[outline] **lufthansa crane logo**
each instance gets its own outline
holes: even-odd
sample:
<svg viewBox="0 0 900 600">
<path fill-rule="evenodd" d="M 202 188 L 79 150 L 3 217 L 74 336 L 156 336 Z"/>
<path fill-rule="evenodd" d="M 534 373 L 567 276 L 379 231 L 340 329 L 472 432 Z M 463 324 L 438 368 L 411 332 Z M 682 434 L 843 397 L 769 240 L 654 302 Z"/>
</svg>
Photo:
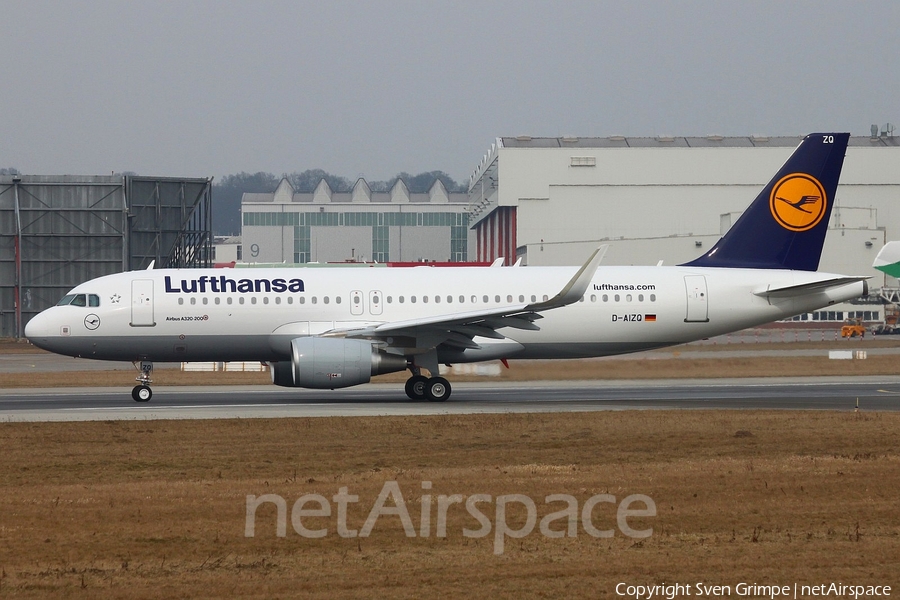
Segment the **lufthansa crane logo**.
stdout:
<svg viewBox="0 0 900 600">
<path fill-rule="evenodd" d="M 86 316 L 84 320 L 84 324 L 87 329 L 92 331 L 97 329 L 100 325 L 100 317 L 93 313 Z"/>
<path fill-rule="evenodd" d="M 775 184 L 770 195 L 770 209 L 773 216 L 778 223 L 786 229 L 797 232 L 806 231 L 816 226 L 825 214 L 828 200 L 823 187 L 819 181 L 808 174 L 794 173 L 784 177 Z"/>
</svg>

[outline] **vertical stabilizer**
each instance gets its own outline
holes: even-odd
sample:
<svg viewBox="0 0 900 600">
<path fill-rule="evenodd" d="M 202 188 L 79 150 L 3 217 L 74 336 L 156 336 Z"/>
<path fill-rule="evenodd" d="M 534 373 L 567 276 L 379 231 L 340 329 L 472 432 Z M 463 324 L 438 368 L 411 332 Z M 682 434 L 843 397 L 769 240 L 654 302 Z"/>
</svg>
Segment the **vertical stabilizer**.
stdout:
<svg viewBox="0 0 900 600">
<path fill-rule="evenodd" d="M 874 261 L 872 266 L 892 277 L 900 278 L 900 242 L 896 241 L 891 241 L 886 244 L 879 252 Z"/>
<path fill-rule="evenodd" d="M 685 266 L 782 269 L 812 271 L 817 270 L 850 133 L 816 133 L 806 136 L 787 161 L 732 227 L 706 254 L 691 262 Z"/>
</svg>

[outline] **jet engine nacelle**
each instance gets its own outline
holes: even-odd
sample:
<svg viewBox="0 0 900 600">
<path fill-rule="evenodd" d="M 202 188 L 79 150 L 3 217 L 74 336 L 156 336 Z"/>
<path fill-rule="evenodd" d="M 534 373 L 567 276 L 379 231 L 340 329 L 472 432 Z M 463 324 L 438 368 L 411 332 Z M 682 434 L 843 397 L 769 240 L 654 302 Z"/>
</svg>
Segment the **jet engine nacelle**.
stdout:
<svg viewBox="0 0 900 600">
<path fill-rule="evenodd" d="M 272 380 L 275 385 L 286 387 L 299 387 L 321 389 L 331 389 L 348 387 L 369 382 L 372 375 L 401 371 L 407 368 L 407 360 L 403 357 L 384 353 L 377 350 L 370 341 L 338 338 L 302 337 L 291 340 L 291 360 L 274 363 L 271 367 Z"/>
</svg>

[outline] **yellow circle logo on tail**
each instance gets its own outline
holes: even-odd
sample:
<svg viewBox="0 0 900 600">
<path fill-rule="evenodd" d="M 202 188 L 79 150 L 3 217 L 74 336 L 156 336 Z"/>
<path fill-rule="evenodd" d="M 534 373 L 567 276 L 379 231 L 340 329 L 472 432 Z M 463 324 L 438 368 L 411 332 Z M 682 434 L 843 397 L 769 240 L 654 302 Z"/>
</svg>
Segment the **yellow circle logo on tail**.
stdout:
<svg viewBox="0 0 900 600">
<path fill-rule="evenodd" d="M 775 184 L 770 195 L 770 209 L 773 216 L 778 223 L 786 229 L 797 232 L 807 231 L 817 225 L 825 214 L 828 200 L 823 187 L 819 181 L 808 174 L 794 173 L 784 177 Z"/>
</svg>

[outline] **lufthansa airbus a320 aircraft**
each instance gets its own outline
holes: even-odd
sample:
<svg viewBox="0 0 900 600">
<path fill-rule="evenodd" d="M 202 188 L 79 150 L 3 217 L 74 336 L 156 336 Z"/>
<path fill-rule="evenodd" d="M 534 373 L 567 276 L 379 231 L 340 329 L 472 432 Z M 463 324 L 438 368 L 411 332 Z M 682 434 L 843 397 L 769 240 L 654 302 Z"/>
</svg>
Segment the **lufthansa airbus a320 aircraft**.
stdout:
<svg viewBox="0 0 900 600">
<path fill-rule="evenodd" d="M 846 133 L 809 134 L 731 229 L 705 255 L 681 266 L 599 267 L 604 248 L 598 248 L 581 267 L 430 267 L 363 269 L 328 268 L 144 270 L 104 276 L 78 285 L 55 306 L 33 317 L 24 331 L 34 345 L 63 355 L 140 363 L 140 376 L 132 394 L 135 401 L 149 401 L 153 361 L 261 361 L 269 364 L 273 382 L 279 386 L 332 389 L 367 383 L 373 375 L 409 369 L 406 393 L 410 398 L 443 401 L 451 395 L 451 384 L 439 375 L 438 365 L 502 359 L 549 359 L 605 356 L 670 346 L 755 326 L 866 295 L 866 278 L 816 272 L 850 135 Z"/>
</svg>

